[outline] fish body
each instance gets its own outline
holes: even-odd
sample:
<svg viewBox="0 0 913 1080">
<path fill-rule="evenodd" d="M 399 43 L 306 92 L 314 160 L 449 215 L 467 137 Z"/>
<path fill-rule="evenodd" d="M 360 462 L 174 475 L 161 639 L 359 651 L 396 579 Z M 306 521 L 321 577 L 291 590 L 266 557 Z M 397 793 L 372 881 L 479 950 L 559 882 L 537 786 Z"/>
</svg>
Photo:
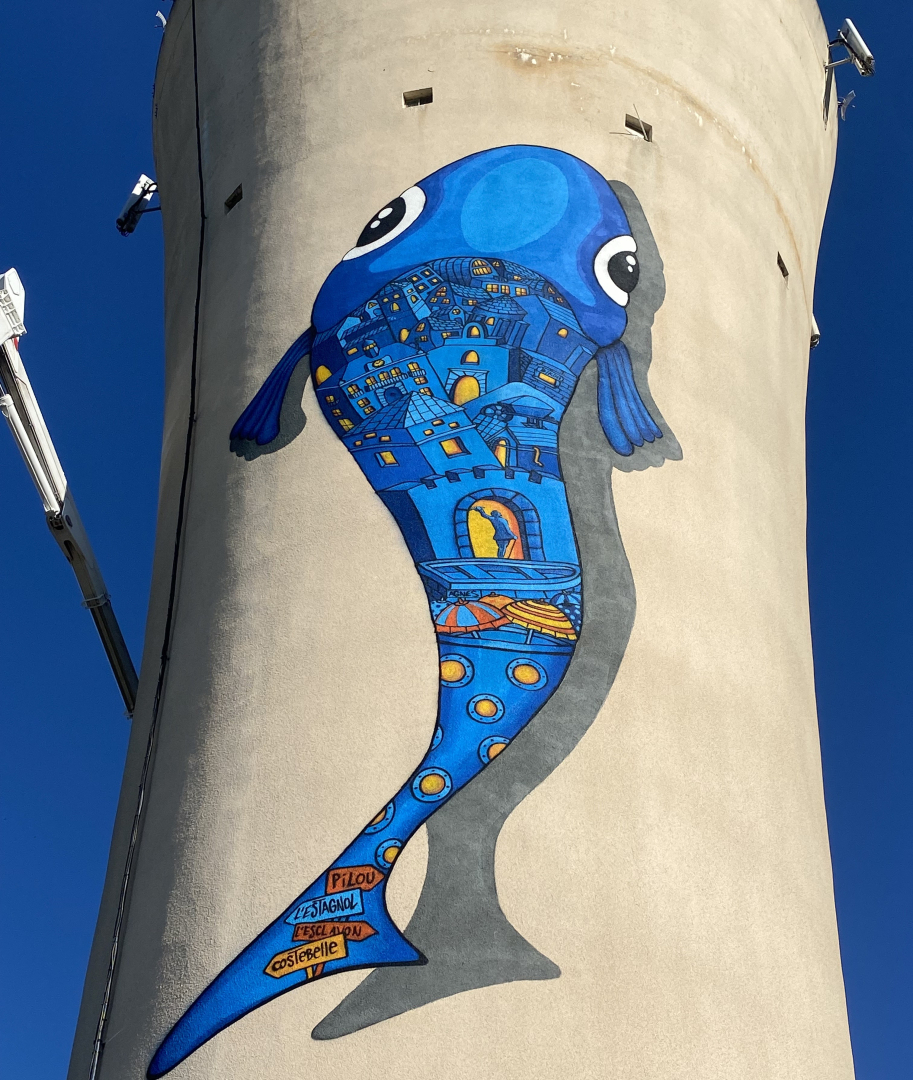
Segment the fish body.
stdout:
<svg viewBox="0 0 913 1080">
<path fill-rule="evenodd" d="M 574 654 L 584 615 L 580 560 L 562 474 L 558 438 L 562 416 L 583 370 L 595 358 L 599 372 L 598 404 L 603 430 L 614 449 L 623 456 L 663 435 L 640 398 L 624 343 L 625 307 L 639 276 L 635 243 L 621 204 L 604 178 L 579 159 L 549 148 L 517 146 L 486 151 L 455 162 L 408 189 L 377 213 L 325 282 L 315 301 L 311 326 L 287 352 L 233 428 L 232 443 L 267 445 L 278 437 L 282 402 L 296 364 L 309 355 L 314 389 L 323 414 L 396 520 L 423 582 L 438 643 L 440 686 L 438 716 L 427 752 L 402 786 L 331 865 L 211 983 L 168 1034 L 149 1068 L 149 1077 L 162 1076 L 213 1035 L 252 1009 L 294 987 L 347 969 L 423 963 L 425 959 L 392 922 L 385 904 L 386 883 L 402 848 L 425 821 L 504 752 L 559 686 Z"/>
</svg>

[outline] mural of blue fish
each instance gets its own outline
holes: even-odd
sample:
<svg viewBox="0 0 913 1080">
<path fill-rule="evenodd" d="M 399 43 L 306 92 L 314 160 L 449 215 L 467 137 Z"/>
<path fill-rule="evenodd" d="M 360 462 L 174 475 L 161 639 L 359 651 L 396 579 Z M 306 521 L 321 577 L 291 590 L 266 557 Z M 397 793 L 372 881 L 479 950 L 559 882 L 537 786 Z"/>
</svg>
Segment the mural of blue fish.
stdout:
<svg viewBox="0 0 913 1080">
<path fill-rule="evenodd" d="M 509 146 L 479 153 L 450 164 L 402 193 L 378 212 L 327 278 L 315 301 L 311 325 L 279 362 L 231 432 L 231 443 L 267 446 L 279 437 L 282 403 L 296 366 L 309 355 L 316 397 L 325 416 L 396 520 L 425 586 L 439 646 L 440 686 L 438 717 L 428 751 L 403 785 L 335 861 L 203 991 L 164 1040 L 147 1071 L 151 1079 L 166 1073 L 214 1035 L 253 1009 L 297 986 L 344 970 L 424 963 L 424 958 L 393 923 L 386 909 L 386 887 L 397 856 L 422 824 L 502 753 L 557 689 L 574 654 L 583 614 L 580 561 L 561 470 L 558 435 L 561 419 L 583 369 L 594 359 L 598 368 L 598 413 L 605 437 L 620 456 L 663 436 L 640 396 L 624 342 L 628 299 L 639 281 L 637 246 L 623 208 L 606 180 L 586 163 L 564 152 L 535 146 Z"/>
</svg>

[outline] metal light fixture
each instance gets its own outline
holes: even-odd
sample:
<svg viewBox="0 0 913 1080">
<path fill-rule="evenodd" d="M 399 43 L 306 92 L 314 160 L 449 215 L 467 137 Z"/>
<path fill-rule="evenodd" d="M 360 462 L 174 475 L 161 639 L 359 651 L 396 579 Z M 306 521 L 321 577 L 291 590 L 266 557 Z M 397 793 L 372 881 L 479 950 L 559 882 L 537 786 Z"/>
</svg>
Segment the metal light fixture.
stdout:
<svg viewBox="0 0 913 1080">
<path fill-rule="evenodd" d="M 828 59 L 825 64 L 826 80 L 824 103 L 824 120 L 826 125 L 829 117 L 830 101 L 834 78 L 834 68 L 851 62 L 863 78 L 875 75 L 875 58 L 851 20 L 846 18 L 835 38 L 828 43 Z M 848 96 L 839 102 L 842 118 L 846 120 L 846 111 L 855 96 L 855 92 L 851 92 Z M 842 48 L 846 50 L 847 55 L 839 60 L 832 60 L 832 51 L 836 48 Z"/>
</svg>

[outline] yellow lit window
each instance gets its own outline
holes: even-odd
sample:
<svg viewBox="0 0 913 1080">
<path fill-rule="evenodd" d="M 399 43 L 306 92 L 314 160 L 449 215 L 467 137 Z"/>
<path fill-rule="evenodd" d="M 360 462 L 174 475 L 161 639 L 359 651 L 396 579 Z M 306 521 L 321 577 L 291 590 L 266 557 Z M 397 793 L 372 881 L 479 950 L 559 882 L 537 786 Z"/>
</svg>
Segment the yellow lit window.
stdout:
<svg viewBox="0 0 913 1080">
<path fill-rule="evenodd" d="M 446 297 L 442 299 L 441 303 L 448 305 L 451 303 L 451 299 Z"/>
<path fill-rule="evenodd" d="M 387 442 L 391 441 L 391 437 L 388 435 L 381 435 L 379 441 L 382 442 Z"/>
<path fill-rule="evenodd" d="M 443 331 L 441 336 L 443 337 L 441 338 L 448 338 L 455 335 L 453 334 L 455 333 L 448 331 Z"/>
<path fill-rule="evenodd" d="M 347 418 L 343 418 L 338 421 L 343 431 L 346 432 L 350 431 L 354 425 L 352 421 Z"/>
<path fill-rule="evenodd" d="M 474 350 L 469 350 L 462 355 L 462 363 L 467 364 L 478 364 L 480 360 L 479 354 Z M 473 337 L 478 335 L 469 335 Z"/>
<path fill-rule="evenodd" d="M 469 298 L 471 299 L 466 299 L 465 302 L 468 306 L 474 306 L 477 304 L 477 300 L 473 299 Z"/>
<path fill-rule="evenodd" d="M 438 298 L 436 296 L 432 296 L 430 299 L 430 303 L 434 304 L 438 302 Z"/>
<path fill-rule="evenodd" d="M 478 326 L 474 325 L 469 325 L 467 332 L 467 336 L 475 338 L 481 336 L 481 332 Z"/>
<path fill-rule="evenodd" d="M 400 367 L 392 367 L 389 373 L 390 377 L 398 377 L 402 374 Z"/>
<path fill-rule="evenodd" d="M 425 324 L 426 323 L 422 322 L 416 326 L 416 330 L 420 332 L 424 330 L 425 328 Z"/>
<path fill-rule="evenodd" d="M 526 287 L 522 287 L 518 286 L 515 291 L 515 295 L 520 296 L 524 296 L 528 295 L 528 290 Z"/>
<path fill-rule="evenodd" d="M 495 293 L 499 292 L 500 286 L 496 283 L 486 283 L 486 289 L 487 291 Z"/>
<path fill-rule="evenodd" d="M 422 385 L 427 384 L 427 378 L 423 376 L 416 376 L 414 380 L 417 385 Z"/>
<path fill-rule="evenodd" d="M 427 269 L 423 271 L 423 276 L 427 276 L 426 277 L 431 275 L 431 271 Z"/>
<path fill-rule="evenodd" d="M 385 362 L 383 358 L 372 361 L 372 366 L 376 368 L 377 367 L 383 366 L 384 362 Z"/>
<path fill-rule="evenodd" d="M 440 419 L 436 419 L 432 421 L 432 425 L 435 426 L 442 426 L 444 422 Z"/>
<path fill-rule="evenodd" d="M 394 302 L 391 306 L 391 310 L 396 311 L 400 310 L 400 308 L 398 304 Z"/>
<path fill-rule="evenodd" d="M 411 303 L 415 304 L 419 302 L 419 297 L 413 294 L 410 294 L 409 298 Z"/>
<path fill-rule="evenodd" d="M 426 436 L 430 436 L 434 434 L 433 430 L 431 429 L 425 429 L 423 433 Z"/>
<path fill-rule="evenodd" d="M 383 451 L 375 454 L 379 464 L 383 466 L 390 466 L 397 465 L 398 461 L 392 451 Z"/>
<path fill-rule="evenodd" d="M 369 399 L 365 398 L 362 398 L 357 401 L 357 405 L 362 408 L 367 407 L 370 403 Z"/>
<path fill-rule="evenodd" d="M 422 291 L 426 289 L 426 284 L 422 283 L 420 283 L 417 287 L 418 291 Z"/>
<path fill-rule="evenodd" d="M 401 294 L 397 293 L 394 293 L 393 296 L 394 299 L 399 299 Z"/>
<path fill-rule="evenodd" d="M 518 281 L 522 280 L 521 276 L 519 275 L 513 275 L 513 280 Z"/>
<path fill-rule="evenodd" d="M 493 317 L 489 317 L 485 320 L 487 325 L 494 325 L 495 323 L 495 318 Z"/>
<path fill-rule="evenodd" d="M 419 363 L 415 362 L 411 362 L 407 365 L 410 372 L 416 372 L 420 371 L 420 367 Z"/>
<path fill-rule="evenodd" d="M 347 350 L 347 355 L 353 355 L 357 353 L 358 351 L 358 347 L 354 347 Z"/>
<path fill-rule="evenodd" d="M 377 348 L 377 344 L 373 341 L 369 341 L 364 345 L 365 350 L 373 350 Z"/>
<path fill-rule="evenodd" d="M 385 381 L 389 379 L 389 372 L 380 372 L 379 377 L 381 381 Z"/>
<path fill-rule="evenodd" d="M 337 408 L 332 410 L 332 415 L 337 417 L 342 415 L 342 411 L 341 410 Z"/>
<path fill-rule="evenodd" d="M 471 263 L 473 274 L 479 276 L 486 275 L 492 273 L 491 267 L 483 260 L 477 259 Z"/>
<path fill-rule="evenodd" d="M 364 408 L 365 416 L 372 414 L 375 410 L 374 406 L 369 405 Z"/>
<path fill-rule="evenodd" d="M 566 338 L 568 334 L 567 328 L 561 327 L 557 332 L 558 337 Z"/>
<path fill-rule="evenodd" d="M 501 285 L 500 292 L 503 294 L 510 295 L 510 285 Z"/>
<path fill-rule="evenodd" d="M 361 440 L 355 440 L 354 445 L 356 447 L 357 447 L 361 446 L 363 441 Z"/>
<path fill-rule="evenodd" d="M 557 386 L 557 379 L 550 375 L 545 372 L 541 372 L 538 374 L 538 378 L 549 385 L 553 386 Z"/>
<path fill-rule="evenodd" d="M 389 298 L 387 297 L 383 297 L 381 301 L 385 303 L 389 302 Z"/>
<path fill-rule="evenodd" d="M 434 276 L 431 280 L 431 284 L 437 284 L 439 283 L 439 279 L 435 277 Z"/>
<path fill-rule="evenodd" d="M 444 452 L 449 457 L 456 456 L 467 453 L 467 451 L 461 439 L 455 437 L 447 439 L 441 441 L 440 445 Z"/>
<path fill-rule="evenodd" d="M 377 379 L 373 376 L 368 376 L 365 381 L 367 387 L 371 387 L 377 385 Z"/>
<path fill-rule="evenodd" d="M 446 286 L 442 286 L 442 287 L 436 290 L 436 295 L 441 296 L 445 296 L 447 291 Z"/>
<path fill-rule="evenodd" d="M 404 342 L 408 339 L 409 333 L 409 329 L 404 328 L 399 331 L 399 338 L 400 342 Z"/>
<path fill-rule="evenodd" d="M 426 388 L 421 389 L 420 393 L 427 395 L 432 395 L 432 391 L 431 389 L 426 387 Z"/>
<path fill-rule="evenodd" d="M 455 428 L 459 427 L 459 423 L 455 421 L 454 422 L 450 422 L 448 425 L 449 428 Z"/>
<path fill-rule="evenodd" d="M 411 279 L 413 282 L 417 282 L 419 279 L 417 275 L 413 275 L 411 278 Z"/>
<path fill-rule="evenodd" d="M 428 339 L 427 335 L 421 335 L 418 340 L 421 342 L 426 342 L 429 340 Z"/>
<path fill-rule="evenodd" d="M 336 402 L 334 401 L 336 400 L 334 395 L 327 395 L 325 399 L 326 402 L 331 404 Z"/>
<path fill-rule="evenodd" d="M 361 392 L 360 388 L 356 383 L 347 387 L 347 391 L 350 396 L 355 396 Z"/>
<path fill-rule="evenodd" d="M 374 432 L 368 432 L 370 433 L 366 433 L 365 438 L 367 439 L 371 439 L 376 437 L 378 433 Z"/>
<path fill-rule="evenodd" d="M 454 308 L 452 314 L 457 315 L 462 313 L 460 308 Z"/>
</svg>

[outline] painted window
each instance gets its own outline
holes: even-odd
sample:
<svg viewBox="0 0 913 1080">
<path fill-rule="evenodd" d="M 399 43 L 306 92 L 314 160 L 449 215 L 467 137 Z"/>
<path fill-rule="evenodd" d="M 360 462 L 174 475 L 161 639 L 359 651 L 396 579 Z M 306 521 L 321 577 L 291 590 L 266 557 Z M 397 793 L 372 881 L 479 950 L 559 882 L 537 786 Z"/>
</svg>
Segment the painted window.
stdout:
<svg viewBox="0 0 913 1080">
<path fill-rule="evenodd" d="M 568 329 L 562 326 L 557 332 L 558 337 L 566 338 L 568 335 Z"/>
<path fill-rule="evenodd" d="M 468 452 L 465 446 L 460 438 L 455 437 L 447 439 L 441 441 L 440 445 L 446 455 L 449 457 L 459 456 Z"/>
<path fill-rule="evenodd" d="M 469 350 L 462 355 L 461 362 L 465 364 L 478 364 L 480 360 L 479 354 L 474 350 Z M 469 335 L 473 337 L 477 335 Z"/>
<path fill-rule="evenodd" d="M 468 327 L 467 332 L 467 337 L 476 338 L 481 336 L 481 331 L 478 326 L 473 324 Z"/>
<path fill-rule="evenodd" d="M 391 466 L 398 465 L 398 461 L 392 451 L 387 450 L 379 452 L 375 455 L 378 462 L 381 466 Z"/>
<path fill-rule="evenodd" d="M 354 425 L 352 421 L 348 419 L 343 417 L 338 421 L 343 431 L 347 432 L 351 430 Z"/>
</svg>

